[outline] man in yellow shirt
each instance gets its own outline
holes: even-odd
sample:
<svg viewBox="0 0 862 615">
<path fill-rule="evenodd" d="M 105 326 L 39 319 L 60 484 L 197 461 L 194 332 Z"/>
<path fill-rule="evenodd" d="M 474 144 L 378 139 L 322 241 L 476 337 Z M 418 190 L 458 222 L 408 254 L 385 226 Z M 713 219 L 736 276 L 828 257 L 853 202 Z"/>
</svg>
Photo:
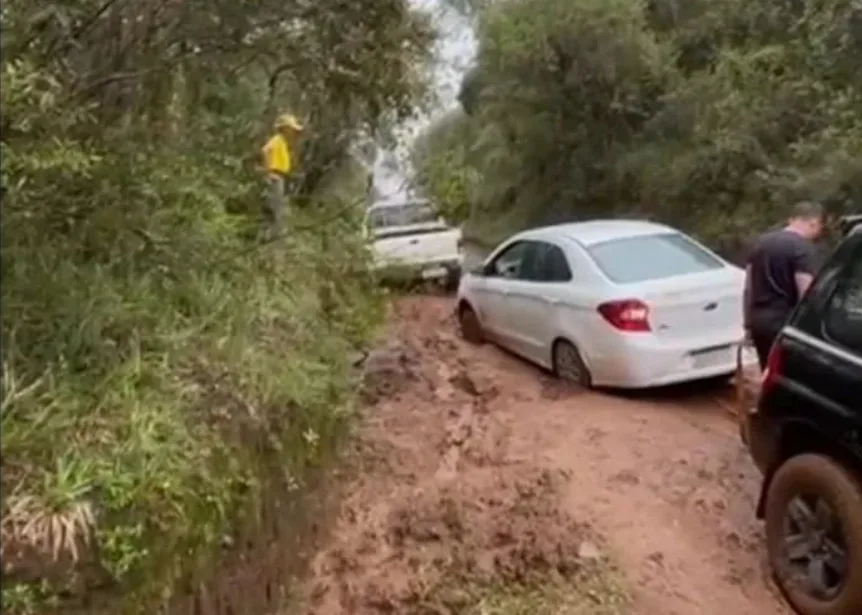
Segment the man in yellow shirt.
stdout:
<svg viewBox="0 0 862 615">
<path fill-rule="evenodd" d="M 296 141 L 303 130 L 303 126 L 295 116 L 290 114 L 282 114 L 275 122 L 275 133 L 266 143 L 262 149 L 264 167 L 267 175 L 267 196 L 264 209 L 264 214 L 269 224 L 269 230 L 275 237 L 283 233 L 285 185 L 293 169 L 293 159 L 291 151 L 291 147 Z"/>
</svg>

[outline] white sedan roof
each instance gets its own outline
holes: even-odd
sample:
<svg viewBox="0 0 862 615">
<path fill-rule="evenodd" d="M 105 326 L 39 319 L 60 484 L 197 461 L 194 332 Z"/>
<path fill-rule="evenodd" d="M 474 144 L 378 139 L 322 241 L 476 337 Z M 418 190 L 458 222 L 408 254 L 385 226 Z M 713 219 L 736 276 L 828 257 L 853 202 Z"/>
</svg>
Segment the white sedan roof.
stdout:
<svg viewBox="0 0 862 615">
<path fill-rule="evenodd" d="M 567 223 L 533 229 L 522 232 L 518 236 L 524 239 L 560 239 L 565 238 L 579 243 L 584 246 L 589 246 L 606 241 L 620 238 L 642 236 L 671 232 L 676 232 L 672 228 L 661 224 L 640 220 L 607 219 L 583 222 Z"/>
</svg>

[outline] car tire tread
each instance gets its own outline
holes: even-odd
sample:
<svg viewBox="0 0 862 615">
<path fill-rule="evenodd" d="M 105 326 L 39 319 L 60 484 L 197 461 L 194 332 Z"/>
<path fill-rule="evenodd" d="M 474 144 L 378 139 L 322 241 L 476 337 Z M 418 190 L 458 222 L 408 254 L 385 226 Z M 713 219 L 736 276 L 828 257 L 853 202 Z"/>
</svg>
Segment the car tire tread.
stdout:
<svg viewBox="0 0 862 615">
<path fill-rule="evenodd" d="M 836 461 L 824 455 L 808 453 L 792 457 L 777 470 L 769 486 L 766 504 L 766 523 L 767 547 L 770 563 L 780 589 L 787 599 L 801 615 L 862 615 L 862 485 L 858 477 Z M 800 492 L 818 496 L 827 501 L 840 521 L 848 552 L 848 575 L 841 592 L 836 598 L 828 602 L 817 599 L 787 583 L 780 574 L 781 542 L 783 538 L 783 526 L 786 507 Z"/>
<path fill-rule="evenodd" d="M 458 310 L 458 316 L 460 331 L 462 336 L 469 344 L 480 345 L 484 343 L 485 339 L 484 333 L 477 315 L 473 308 L 465 303 L 460 306 Z"/>
<path fill-rule="evenodd" d="M 588 368 L 576 346 L 567 340 L 559 339 L 554 344 L 552 348 L 552 365 L 554 374 L 560 379 L 569 384 L 585 388 L 592 388 L 592 378 Z M 567 348 L 574 352 L 573 357 L 578 363 L 579 379 L 575 380 L 565 378 L 561 373 L 559 365 L 559 356 L 562 349 Z"/>
</svg>

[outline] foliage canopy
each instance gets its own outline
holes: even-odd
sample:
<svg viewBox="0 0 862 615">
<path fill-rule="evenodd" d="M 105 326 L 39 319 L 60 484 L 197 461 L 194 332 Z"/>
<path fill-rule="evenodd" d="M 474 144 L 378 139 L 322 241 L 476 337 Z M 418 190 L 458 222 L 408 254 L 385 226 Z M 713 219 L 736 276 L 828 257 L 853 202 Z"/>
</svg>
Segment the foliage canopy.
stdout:
<svg viewBox="0 0 862 615">
<path fill-rule="evenodd" d="M 434 34 L 426 15 L 413 12 L 404 0 L 345 3 L 337 0 L 236 2 L 96 0 L 10 0 L 2 5 L 2 320 L 4 343 L 2 394 L 4 607 L 13 612 L 43 612 L 85 600 L 96 586 L 119 599 L 105 607 L 111 612 L 152 612 L 207 561 L 259 499 L 278 489 L 297 489 L 337 436 L 349 409 L 353 382 L 349 356 L 369 339 L 382 307 L 368 274 L 366 248 L 357 231 L 367 174 L 351 154 L 380 127 L 410 116 L 425 97 L 425 64 Z M 301 144 L 290 234 L 283 243 L 261 246 L 253 239 L 260 193 L 254 158 L 272 118 L 286 108 L 304 117 L 310 136 Z"/>
<path fill-rule="evenodd" d="M 439 144 L 418 157 L 418 181 L 445 206 L 452 196 L 446 189 L 466 174 L 476 178 L 471 226 L 476 234 L 494 239 L 518 226 L 597 216 L 636 215 L 654 217 L 693 231 L 731 252 L 751 233 L 781 220 L 787 201 L 801 197 L 822 199 L 834 212 L 849 208 L 862 197 L 862 77 L 855 58 L 862 49 L 862 8 L 852 0 L 804 1 L 789 4 L 736 0 L 677 2 L 673 0 L 505 0 L 476 5 L 480 46 L 476 66 L 463 82 L 461 101 L 471 129 L 447 121 L 432 127 L 422 142 Z"/>
</svg>

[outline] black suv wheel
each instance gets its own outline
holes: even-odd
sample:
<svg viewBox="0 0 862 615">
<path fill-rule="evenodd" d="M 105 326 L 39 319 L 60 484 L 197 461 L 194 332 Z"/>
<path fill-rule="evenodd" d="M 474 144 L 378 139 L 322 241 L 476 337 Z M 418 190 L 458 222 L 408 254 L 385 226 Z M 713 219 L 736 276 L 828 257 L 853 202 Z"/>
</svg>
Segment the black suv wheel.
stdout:
<svg viewBox="0 0 862 615">
<path fill-rule="evenodd" d="M 766 528 L 769 559 L 780 589 L 801 615 L 859 615 L 862 611 L 862 485 L 856 477 L 835 461 L 822 455 L 806 454 L 791 458 L 778 469 L 769 488 L 766 505 Z"/>
</svg>

